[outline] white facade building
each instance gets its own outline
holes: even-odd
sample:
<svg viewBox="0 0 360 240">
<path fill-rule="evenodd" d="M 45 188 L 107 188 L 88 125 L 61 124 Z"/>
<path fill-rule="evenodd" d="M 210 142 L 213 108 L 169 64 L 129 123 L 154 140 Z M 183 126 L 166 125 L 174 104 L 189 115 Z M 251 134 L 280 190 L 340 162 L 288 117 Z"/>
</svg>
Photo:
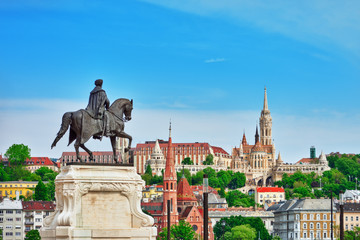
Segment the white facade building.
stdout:
<svg viewBox="0 0 360 240">
<path fill-rule="evenodd" d="M 23 229 L 23 225 L 22 206 L 21 200 L 11 200 L 8 198 L 4 198 L 4 199 L 0 204 L 0 227 L 3 231 L 3 240 L 19 240 L 24 239 Z"/>
</svg>

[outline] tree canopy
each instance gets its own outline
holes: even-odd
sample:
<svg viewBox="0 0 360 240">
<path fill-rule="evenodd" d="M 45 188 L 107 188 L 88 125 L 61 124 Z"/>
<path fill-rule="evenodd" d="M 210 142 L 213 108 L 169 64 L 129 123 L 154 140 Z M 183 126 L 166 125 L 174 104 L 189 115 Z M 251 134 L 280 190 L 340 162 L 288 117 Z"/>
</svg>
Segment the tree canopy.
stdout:
<svg viewBox="0 0 360 240">
<path fill-rule="evenodd" d="M 31 149 L 27 146 L 23 144 L 13 144 L 10 148 L 9 147 L 4 155 L 9 161 L 11 166 L 12 165 L 20 165 L 24 164 L 25 160 L 30 158 L 30 155 Z"/>
<path fill-rule="evenodd" d="M 214 164 L 213 160 L 214 156 L 212 154 L 208 154 L 206 157 L 205 161 L 203 161 L 203 165 L 213 165 Z"/>
<path fill-rule="evenodd" d="M 190 157 L 188 157 L 184 158 L 184 159 L 181 163 L 181 164 L 186 165 L 194 165 L 194 164 Z"/>
<path fill-rule="evenodd" d="M 193 229 L 191 225 L 187 222 L 183 220 L 180 220 L 178 225 L 172 225 L 170 229 L 170 239 L 175 240 L 192 240 L 196 238 L 196 233 Z M 159 233 L 158 238 L 160 240 L 166 240 L 167 238 L 167 229 L 166 227 L 162 229 L 163 230 Z"/>
<path fill-rule="evenodd" d="M 26 240 L 41 240 L 41 238 L 38 230 L 29 230 L 31 231 L 27 232 L 25 239 Z"/>
</svg>

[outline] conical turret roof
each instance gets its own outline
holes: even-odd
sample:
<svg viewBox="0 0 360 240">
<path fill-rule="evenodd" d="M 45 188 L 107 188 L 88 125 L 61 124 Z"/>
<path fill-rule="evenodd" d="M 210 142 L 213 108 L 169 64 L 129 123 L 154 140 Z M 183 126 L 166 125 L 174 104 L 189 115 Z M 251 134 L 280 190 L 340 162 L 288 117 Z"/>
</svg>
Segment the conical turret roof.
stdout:
<svg viewBox="0 0 360 240">
<path fill-rule="evenodd" d="M 178 184 L 177 193 L 177 201 L 197 201 L 197 200 L 193 192 L 192 191 L 188 182 L 184 175 L 183 175 Z"/>
</svg>

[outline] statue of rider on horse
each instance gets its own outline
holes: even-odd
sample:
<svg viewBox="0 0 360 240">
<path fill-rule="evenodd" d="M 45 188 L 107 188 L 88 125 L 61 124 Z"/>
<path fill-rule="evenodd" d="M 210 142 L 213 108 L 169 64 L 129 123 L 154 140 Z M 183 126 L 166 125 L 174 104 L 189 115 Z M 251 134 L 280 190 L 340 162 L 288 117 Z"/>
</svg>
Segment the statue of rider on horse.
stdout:
<svg viewBox="0 0 360 240">
<path fill-rule="evenodd" d="M 88 105 L 85 110 L 81 109 L 75 112 L 68 112 L 63 115 L 61 127 L 54 141 L 51 146 L 52 149 L 66 132 L 70 126 L 69 145 L 75 140 L 74 146 L 76 151 L 77 158 L 81 163 L 81 158 L 79 152 L 79 147 L 85 150 L 90 156 L 90 161 L 94 160 L 92 152 L 84 145 L 91 137 L 101 140 L 103 136 L 110 137 L 114 156 L 114 161 L 118 163 L 118 157 L 116 154 L 116 137 L 126 138 L 129 139 L 129 146 L 124 150 L 127 151 L 131 148 L 132 137 L 124 132 L 124 122 L 131 120 L 131 114 L 133 107 L 133 100 L 130 100 L 122 98 L 115 100 L 111 106 L 106 94 L 102 88 L 103 80 L 98 78 L 95 82 L 95 88 L 91 91 Z"/>
</svg>

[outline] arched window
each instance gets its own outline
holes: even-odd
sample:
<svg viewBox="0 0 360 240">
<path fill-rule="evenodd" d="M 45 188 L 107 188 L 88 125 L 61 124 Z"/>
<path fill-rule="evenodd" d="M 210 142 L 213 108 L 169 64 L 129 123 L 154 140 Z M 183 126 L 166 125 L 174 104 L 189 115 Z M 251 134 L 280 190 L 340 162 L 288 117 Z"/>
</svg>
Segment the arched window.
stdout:
<svg viewBox="0 0 360 240">
<path fill-rule="evenodd" d="M 324 223 L 323 225 L 323 229 L 327 229 L 327 223 Z"/>
<path fill-rule="evenodd" d="M 320 220 L 320 214 L 317 214 L 317 220 Z"/>
<path fill-rule="evenodd" d="M 313 229 L 314 227 L 313 223 L 310 223 L 310 229 Z"/>
<path fill-rule="evenodd" d="M 304 223 L 303 226 L 304 229 L 308 228 L 307 227 L 307 223 Z"/>
<path fill-rule="evenodd" d="M 307 214 L 303 214 L 303 220 L 307 220 Z"/>
<path fill-rule="evenodd" d="M 315 228 L 320 229 L 320 223 L 317 223 L 317 227 Z"/>
<path fill-rule="evenodd" d="M 327 220 L 327 215 L 325 214 L 323 214 L 323 220 Z"/>
</svg>

